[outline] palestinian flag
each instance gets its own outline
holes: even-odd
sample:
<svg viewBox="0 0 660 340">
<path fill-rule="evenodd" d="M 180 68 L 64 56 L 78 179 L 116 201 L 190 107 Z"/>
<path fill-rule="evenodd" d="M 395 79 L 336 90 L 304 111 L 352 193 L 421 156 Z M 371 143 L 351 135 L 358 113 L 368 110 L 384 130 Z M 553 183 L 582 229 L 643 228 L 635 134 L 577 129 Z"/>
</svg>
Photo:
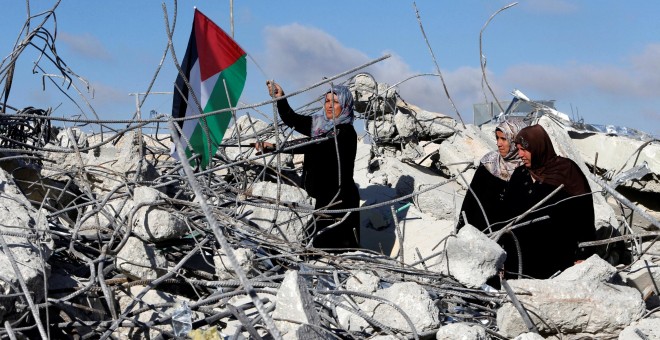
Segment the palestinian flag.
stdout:
<svg viewBox="0 0 660 340">
<path fill-rule="evenodd" d="M 179 73 L 176 80 L 174 89 L 172 115 L 175 119 L 198 115 L 231 107 L 236 105 L 244 87 L 247 73 L 246 68 L 246 54 L 236 42 L 200 11 L 195 9 L 193 26 L 186 52 L 181 65 L 185 78 Z M 186 154 L 189 159 L 194 153 L 202 156 L 198 164 L 202 169 L 206 168 L 221 142 L 232 116 L 230 111 L 195 119 L 181 121 L 177 122 L 181 127 L 186 139 L 182 138 L 182 144 L 187 139 L 189 143 L 186 149 Z M 190 90 L 186 84 L 184 79 L 188 80 Z M 172 148 L 172 153 L 176 158 L 176 152 Z"/>
</svg>

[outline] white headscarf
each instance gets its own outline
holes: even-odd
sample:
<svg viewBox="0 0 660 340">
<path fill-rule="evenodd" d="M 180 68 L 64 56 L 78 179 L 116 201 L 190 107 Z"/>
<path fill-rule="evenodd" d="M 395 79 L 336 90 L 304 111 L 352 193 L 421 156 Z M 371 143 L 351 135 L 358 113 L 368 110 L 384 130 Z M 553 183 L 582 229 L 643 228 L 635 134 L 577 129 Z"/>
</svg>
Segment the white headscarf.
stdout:
<svg viewBox="0 0 660 340">
<path fill-rule="evenodd" d="M 325 93 L 334 93 L 337 97 L 342 109 L 340 115 L 332 120 L 327 118 L 325 112 L 318 113 L 312 116 L 312 129 L 311 133 L 312 137 L 324 135 L 328 132 L 333 130 L 333 126 L 343 124 L 352 124 L 354 119 L 354 114 L 353 110 L 354 106 L 354 99 L 347 86 L 340 85 L 332 86 L 332 90 Z"/>
<path fill-rule="evenodd" d="M 506 156 L 502 157 L 498 151 L 489 152 L 480 161 L 491 174 L 503 180 L 508 181 L 515 168 L 523 164 L 522 160 L 519 158 L 514 139 L 518 132 L 527 125 L 520 120 L 505 120 L 497 126 L 495 131 L 501 131 L 505 136 L 509 143 L 510 148 Z"/>
</svg>

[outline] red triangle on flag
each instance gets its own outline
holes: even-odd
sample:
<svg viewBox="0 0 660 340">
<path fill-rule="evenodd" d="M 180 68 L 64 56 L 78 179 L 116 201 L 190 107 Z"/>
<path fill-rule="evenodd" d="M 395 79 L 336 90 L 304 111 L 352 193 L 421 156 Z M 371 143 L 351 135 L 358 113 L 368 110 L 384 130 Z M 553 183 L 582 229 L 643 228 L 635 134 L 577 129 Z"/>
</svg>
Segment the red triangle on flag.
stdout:
<svg viewBox="0 0 660 340">
<path fill-rule="evenodd" d="M 238 44 L 230 37 L 223 30 L 197 9 L 195 8 L 194 27 L 197 50 L 200 66 L 201 80 L 203 81 L 227 68 L 235 62 L 242 56 L 246 54 Z"/>
</svg>

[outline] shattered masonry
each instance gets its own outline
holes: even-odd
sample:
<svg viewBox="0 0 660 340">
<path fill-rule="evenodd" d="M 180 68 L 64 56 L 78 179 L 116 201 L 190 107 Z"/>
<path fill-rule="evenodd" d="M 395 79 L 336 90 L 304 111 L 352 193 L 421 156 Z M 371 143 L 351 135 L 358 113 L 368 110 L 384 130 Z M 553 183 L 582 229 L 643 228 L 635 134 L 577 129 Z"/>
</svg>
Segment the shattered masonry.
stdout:
<svg viewBox="0 0 660 340">
<path fill-rule="evenodd" d="M 594 242 L 600 253 L 548 280 L 508 280 L 512 294 L 483 286 L 506 254 L 489 236 L 467 226 L 455 234 L 457 213 L 474 170 L 474 162 L 494 147 L 493 124 L 465 125 L 448 116 L 427 111 L 402 100 L 395 88 L 376 80 L 356 67 L 348 78 L 365 131 L 359 142 L 354 176 L 364 202 L 354 213 L 360 213 L 364 249 L 334 255 L 305 246 L 303 227 L 318 214 L 304 190 L 298 186 L 301 159 L 285 154 L 256 155 L 250 142 L 292 139 L 289 131 L 257 118 L 250 109 L 240 110 L 210 171 L 191 173 L 170 157 L 171 140 L 167 117 L 121 122 L 75 117 L 57 118 L 47 109 L 30 108 L 14 109 L 6 101 L 0 120 L 0 170 L 2 224 L 0 228 L 1 336 L 109 338 L 170 338 L 187 334 L 194 338 L 217 335 L 251 338 L 413 338 L 454 339 L 465 335 L 477 339 L 565 337 L 624 338 L 660 338 L 659 245 L 660 148 L 657 139 L 637 139 L 603 133 L 562 119 L 557 113 L 539 104 L 529 115 L 548 130 L 559 153 L 577 161 L 590 178 L 601 241 Z M 5 93 L 11 88 L 12 67 L 2 68 Z M 22 49 L 2 63 L 14 65 Z M 55 56 L 54 41 L 48 40 L 47 54 Z M 56 66 L 74 82 L 65 65 Z M 42 26 L 35 33 L 46 34 Z"/>
</svg>

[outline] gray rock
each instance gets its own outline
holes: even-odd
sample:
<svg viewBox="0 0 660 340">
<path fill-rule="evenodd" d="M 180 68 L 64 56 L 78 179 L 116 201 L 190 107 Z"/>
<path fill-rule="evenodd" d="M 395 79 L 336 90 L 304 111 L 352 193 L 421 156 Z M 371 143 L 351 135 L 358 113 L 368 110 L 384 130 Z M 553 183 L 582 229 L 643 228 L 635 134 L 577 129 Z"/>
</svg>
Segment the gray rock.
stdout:
<svg viewBox="0 0 660 340">
<path fill-rule="evenodd" d="M 401 282 L 384 289 L 377 291 L 374 295 L 390 302 L 400 308 L 407 315 L 418 333 L 435 329 L 441 324 L 438 318 L 439 311 L 427 291 L 417 284 L 412 282 Z M 377 322 L 392 329 L 410 331 L 410 326 L 400 311 L 387 304 L 375 299 L 367 299 L 355 306 L 351 306 L 345 302 L 341 304 L 352 309 L 357 308 Z M 367 321 L 358 315 L 343 308 L 337 308 L 338 320 L 343 328 L 353 331 L 373 332 L 373 328 Z"/>
<path fill-rule="evenodd" d="M 488 279 L 496 274 L 498 268 L 501 268 L 506 258 L 506 253 L 499 245 L 477 229 L 470 225 L 465 225 L 458 233 L 455 237 L 450 237 L 447 241 L 445 249 L 445 255 L 439 257 L 439 262 L 440 272 L 451 275 L 464 285 L 475 288 L 481 287 Z"/>
<path fill-rule="evenodd" d="M 587 280 L 583 281 L 569 281 L 550 279 L 548 280 L 514 280 L 508 281 L 511 287 L 517 292 L 526 292 L 517 296 L 523 305 L 530 311 L 531 317 L 542 335 L 546 336 L 551 335 L 558 331 L 564 336 L 584 333 L 597 338 L 611 338 L 632 322 L 638 320 L 644 313 L 645 307 L 638 291 L 629 287 Z M 506 303 L 497 311 L 497 324 L 502 334 L 512 338 L 528 331 L 519 313 L 511 303 Z"/>
<path fill-rule="evenodd" d="M 375 295 L 391 302 L 401 308 L 406 315 L 410 318 L 417 332 L 429 331 L 437 328 L 441 324 L 438 318 L 439 312 L 437 307 L 426 290 L 416 283 L 412 282 L 403 282 L 394 284 L 388 288 L 377 291 Z M 410 331 L 410 327 L 402 314 L 390 305 L 379 303 L 373 311 L 374 318 L 386 325 L 399 329 Z"/>
<path fill-rule="evenodd" d="M 406 119 L 414 118 L 414 125 L 407 122 L 401 126 L 406 132 L 414 134 L 421 140 L 432 140 L 448 138 L 450 136 L 454 135 L 458 125 L 456 121 L 452 117 L 442 114 L 424 110 L 412 104 L 399 102 L 397 105 L 397 115 L 402 114 L 410 117 Z"/>
<path fill-rule="evenodd" d="M 155 179 L 158 175 L 151 158 L 143 156 L 146 145 L 145 140 L 135 131 L 129 131 L 117 140 L 116 144 L 106 143 L 93 150 L 79 153 L 80 157 L 61 152 L 46 152 L 45 157 L 57 164 L 57 168 L 42 168 L 42 176 L 64 181 L 70 180 L 66 174 L 77 174 L 76 182 L 87 184 L 94 193 L 101 194 L 109 192 L 118 187 L 123 190 L 127 179 L 150 181 Z M 92 135 L 87 138 L 89 145 L 95 145 L 101 142 L 101 135 Z M 84 173 L 78 170 L 85 167 Z M 85 174 L 84 178 L 79 175 Z"/>
<path fill-rule="evenodd" d="M 19 273 L 36 305 L 44 299 L 44 279 L 48 279 L 50 272 L 50 266 L 47 262 L 52 253 L 54 244 L 47 231 L 46 212 L 36 210 L 20 191 L 9 174 L 0 168 L 0 187 L 2 191 L 0 197 L 0 216 L 2 216 L 2 223 L 0 229 L 6 235 L 0 235 L 8 247 L 2 247 L 0 255 L 0 290 L 4 295 L 25 293 L 18 279 Z M 15 296 L 6 296 L 0 300 L 0 320 L 4 319 L 7 315 L 15 310 L 15 303 L 20 302 L 24 305 L 26 301 Z M 11 233 L 27 234 L 36 237 L 29 239 L 24 237 L 12 236 Z M 12 263 L 16 265 L 18 272 L 13 268 Z"/>
<path fill-rule="evenodd" d="M 464 130 L 459 125 L 460 133 L 452 134 L 452 136 L 443 140 L 438 146 L 439 158 L 439 162 L 446 170 L 448 175 L 458 175 L 466 166 L 465 162 L 476 164 L 487 153 L 496 150 L 494 127 L 487 133 L 483 131 L 478 127 L 468 124 Z M 468 185 L 459 180 L 461 185 Z M 466 180 L 471 182 L 471 176 Z"/>
<path fill-rule="evenodd" d="M 153 204 L 164 199 L 164 195 L 157 190 L 149 187 L 139 186 L 134 189 L 134 195 L 133 199 L 136 206 L 141 205 L 137 210 L 133 218 L 133 232 L 142 239 L 151 242 L 157 242 L 179 238 L 185 235 L 189 230 L 182 215 L 178 213 L 173 213 L 160 207 L 165 203 Z"/>
<path fill-rule="evenodd" d="M 389 113 L 394 112 L 396 105 L 396 89 L 391 87 L 385 83 L 376 83 L 374 78 L 367 74 L 358 74 L 353 78 L 354 82 L 350 85 L 350 89 L 353 94 L 355 102 L 355 107 L 356 111 L 361 112 Z"/>
<path fill-rule="evenodd" d="M 155 279 L 165 274 L 167 270 L 168 264 L 166 258 L 153 246 L 135 237 L 129 237 L 127 241 L 116 256 L 116 265 L 117 269 L 128 276 L 137 280 L 146 279 Z"/>
<path fill-rule="evenodd" d="M 286 273 L 278 291 L 276 307 L 272 315 L 276 326 L 282 333 L 284 339 L 324 339 L 318 331 L 318 326 L 320 323 L 320 318 L 314 305 L 314 300 L 308 290 L 305 279 L 298 274 L 298 271 L 291 270 Z"/>
<path fill-rule="evenodd" d="M 172 314 L 179 304 L 185 302 L 192 304 L 190 300 L 184 297 L 153 289 L 148 290 L 135 306 L 128 311 L 128 307 L 146 286 L 132 286 L 126 291 L 122 290 L 118 292 L 118 303 L 119 307 L 118 311 L 125 312 L 134 311 L 140 309 L 144 310 L 135 316 L 138 321 L 146 323 Z M 161 335 L 161 331 L 153 328 L 135 327 L 120 327 L 112 334 L 119 339 L 153 339 Z M 204 314 L 195 311 L 191 311 L 191 321 L 194 322 L 205 317 Z M 158 328 L 169 332 L 173 330 L 170 322 L 158 326 Z"/>
<path fill-rule="evenodd" d="M 273 235 L 289 242 L 299 242 L 303 240 L 305 235 L 304 231 L 307 224 L 313 217 L 309 214 L 299 213 L 294 211 L 276 210 L 258 207 L 250 207 L 254 212 L 247 218 L 263 230 L 270 232 Z M 300 188 L 284 184 L 281 184 L 281 190 L 279 194 L 280 202 L 292 203 L 309 208 L 313 207 L 313 199 L 308 197 L 306 192 Z M 278 196 L 276 183 L 266 182 L 255 183 L 247 192 L 251 195 L 275 200 Z"/>
<path fill-rule="evenodd" d="M 660 319 L 656 318 L 646 318 L 633 323 L 627 327 L 623 329 L 619 335 L 618 340 L 638 340 L 643 338 L 636 332 L 640 332 L 644 335 L 649 339 L 660 339 Z"/>
<path fill-rule="evenodd" d="M 345 285 L 346 289 L 351 291 L 355 291 L 366 294 L 371 294 L 375 292 L 378 288 L 380 278 L 376 276 L 363 271 L 356 271 L 347 279 Z M 355 295 L 354 299 L 357 303 L 361 303 L 365 301 L 365 299 Z"/>
<path fill-rule="evenodd" d="M 221 280 L 232 279 L 237 279 L 236 270 L 232 267 L 226 254 L 220 249 L 220 256 L 217 255 L 213 256 L 213 260 L 216 274 Z M 250 273 L 253 268 L 255 255 L 253 251 L 247 248 L 239 248 L 232 251 L 244 273 Z"/>
<path fill-rule="evenodd" d="M 487 340 L 489 339 L 484 328 L 478 325 L 469 323 L 451 323 L 453 324 L 448 324 L 441 327 L 436 334 L 436 340 Z"/>
<path fill-rule="evenodd" d="M 395 125 L 391 114 L 387 114 L 374 120 L 370 120 L 366 122 L 366 131 L 370 133 L 375 139 L 380 140 L 387 142 L 391 141 L 397 134 L 397 130 Z"/>
<path fill-rule="evenodd" d="M 385 156 L 382 160 L 378 171 L 374 172 L 374 176 L 382 175 L 386 180 L 386 184 L 390 186 L 396 190 L 397 195 L 402 196 L 410 194 L 414 192 L 420 192 L 414 199 L 416 206 L 423 212 L 433 216 L 437 219 L 454 220 L 456 206 L 460 206 L 459 202 L 462 198 L 456 195 L 456 191 L 460 190 L 460 186 L 454 181 L 448 181 L 444 178 L 425 168 L 404 163 L 397 159 Z M 435 188 L 429 190 L 427 189 L 435 185 Z M 438 183 L 448 182 L 442 185 Z"/>
<path fill-rule="evenodd" d="M 525 333 L 521 334 L 514 338 L 514 340 L 544 340 L 545 338 L 537 333 L 529 332 L 530 333 Z"/>
<path fill-rule="evenodd" d="M 567 281 L 581 281 L 597 283 L 611 282 L 617 273 L 617 269 L 596 255 L 592 255 L 591 257 L 580 263 L 568 268 L 554 278 L 554 280 Z"/>
</svg>

